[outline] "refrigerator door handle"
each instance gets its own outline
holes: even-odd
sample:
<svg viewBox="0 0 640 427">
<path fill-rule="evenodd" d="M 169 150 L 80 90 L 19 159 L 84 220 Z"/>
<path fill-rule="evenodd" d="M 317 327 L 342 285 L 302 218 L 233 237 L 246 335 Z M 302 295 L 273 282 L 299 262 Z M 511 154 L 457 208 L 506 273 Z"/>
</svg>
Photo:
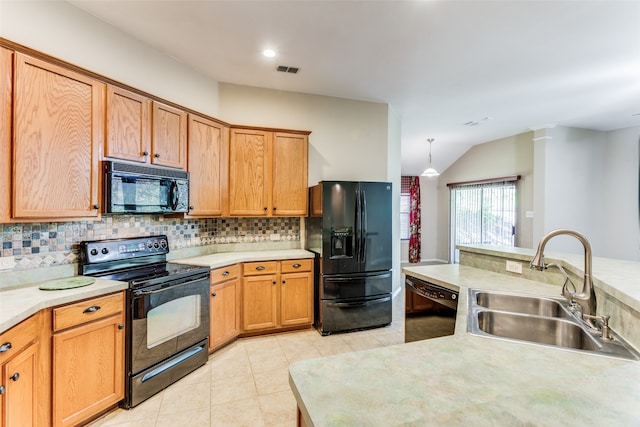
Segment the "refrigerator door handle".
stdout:
<svg viewBox="0 0 640 427">
<path fill-rule="evenodd" d="M 355 258 L 356 262 L 360 262 L 361 244 L 360 246 L 361 234 L 361 208 L 360 190 L 356 186 L 356 200 L 354 225 L 355 231 Z"/>
<path fill-rule="evenodd" d="M 387 302 L 391 300 L 391 299 L 390 295 L 386 297 L 377 299 L 363 302 L 336 303 L 335 302 L 334 306 L 342 308 L 360 307 L 364 307 L 372 305 L 379 304 Z"/>
<path fill-rule="evenodd" d="M 362 200 L 361 205 L 362 209 L 361 214 L 361 262 L 364 263 L 366 262 L 366 250 L 367 228 L 367 212 L 366 193 L 364 188 L 361 193 Z"/>
</svg>

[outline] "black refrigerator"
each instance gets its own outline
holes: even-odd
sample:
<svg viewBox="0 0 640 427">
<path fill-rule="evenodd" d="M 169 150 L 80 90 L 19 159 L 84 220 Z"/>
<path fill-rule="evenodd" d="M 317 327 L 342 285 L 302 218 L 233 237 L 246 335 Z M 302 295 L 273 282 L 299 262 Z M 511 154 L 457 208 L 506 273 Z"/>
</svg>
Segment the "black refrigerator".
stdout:
<svg viewBox="0 0 640 427">
<path fill-rule="evenodd" d="M 316 269 L 317 275 L 315 287 L 315 325 L 322 335 L 339 332 L 379 327 L 391 324 L 392 317 L 392 183 L 382 182 L 322 181 L 310 190 L 311 208 L 307 231 L 307 248 L 318 253 Z"/>
</svg>

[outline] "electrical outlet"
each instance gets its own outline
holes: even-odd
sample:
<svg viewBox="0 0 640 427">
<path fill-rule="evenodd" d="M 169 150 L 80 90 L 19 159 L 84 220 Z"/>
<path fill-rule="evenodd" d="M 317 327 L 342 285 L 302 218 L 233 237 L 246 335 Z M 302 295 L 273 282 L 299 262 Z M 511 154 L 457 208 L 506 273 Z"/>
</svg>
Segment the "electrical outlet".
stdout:
<svg viewBox="0 0 640 427">
<path fill-rule="evenodd" d="M 13 256 L 10 256 L 6 257 L 0 257 L 0 270 L 5 270 L 14 268 L 15 264 L 15 257 Z"/>
<path fill-rule="evenodd" d="M 506 260 L 506 270 L 513 273 L 522 274 L 522 264 L 518 262 Z"/>
</svg>

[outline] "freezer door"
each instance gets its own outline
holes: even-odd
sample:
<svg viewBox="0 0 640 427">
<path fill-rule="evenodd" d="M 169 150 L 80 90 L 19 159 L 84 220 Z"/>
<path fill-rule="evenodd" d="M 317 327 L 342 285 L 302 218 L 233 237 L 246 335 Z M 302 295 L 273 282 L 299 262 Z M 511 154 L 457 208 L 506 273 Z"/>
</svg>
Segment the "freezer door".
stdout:
<svg viewBox="0 0 640 427">
<path fill-rule="evenodd" d="M 381 296 L 367 299 L 335 300 L 322 300 L 321 320 L 319 325 L 319 329 L 323 336 L 330 333 L 384 326 L 390 324 L 392 320 L 392 307 L 391 294 Z"/>
<path fill-rule="evenodd" d="M 383 182 L 361 182 L 359 191 L 361 199 L 362 220 L 358 222 L 362 223 L 362 238 L 359 244 L 361 256 L 360 260 L 361 266 L 361 271 L 373 271 L 388 270 L 392 268 L 392 184 Z"/>
<path fill-rule="evenodd" d="M 390 293 L 392 290 L 392 275 L 390 270 L 384 272 L 368 274 L 334 275 L 335 276 L 323 275 L 321 278 L 321 283 L 320 287 L 321 291 L 320 298 L 324 300 L 327 299 L 340 299 L 363 298 Z"/>
</svg>

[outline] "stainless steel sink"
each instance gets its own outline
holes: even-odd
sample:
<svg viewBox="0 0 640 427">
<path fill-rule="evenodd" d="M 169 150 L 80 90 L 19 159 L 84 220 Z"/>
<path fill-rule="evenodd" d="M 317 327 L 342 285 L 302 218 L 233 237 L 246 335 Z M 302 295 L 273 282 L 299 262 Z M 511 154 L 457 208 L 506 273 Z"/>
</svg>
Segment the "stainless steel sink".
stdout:
<svg viewBox="0 0 640 427">
<path fill-rule="evenodd" d="M 564 300 L 550 298 L 503 292 L 480 291 L 475 293 L 475 300 L 476 304 L 491 310 L 506 311 L 518 313 L 535 315 L 558 318 L 568 318 L 572 316 L 570 312 L 564 307 Z"/>
<path fill-rule="evenodd" d="M 534 317 L 520 314 L 497 311 L 478 311 L 478 328 L 488 334 L 501 337 L 569 348 L 596 351 L 602 348 L 593 337 L 582 329 L 579 325 L 567 320 L 549 317 Z"/>
<path fill-rule="evenodd" d="M 599 332 L 589 327 L 569 309 L 569 304 L 565 299 L 515 293 L 469 289 L 468 297 L 469 305 L 468 309 L 467 330 L 470 334 L 500 339 L 533 343 L 538 345 L 549 346 L 627 359 L 640 360 L 640 354 L 620 337 L 612 331 L 610 339 L 602 338 Z"/>
</svg>

